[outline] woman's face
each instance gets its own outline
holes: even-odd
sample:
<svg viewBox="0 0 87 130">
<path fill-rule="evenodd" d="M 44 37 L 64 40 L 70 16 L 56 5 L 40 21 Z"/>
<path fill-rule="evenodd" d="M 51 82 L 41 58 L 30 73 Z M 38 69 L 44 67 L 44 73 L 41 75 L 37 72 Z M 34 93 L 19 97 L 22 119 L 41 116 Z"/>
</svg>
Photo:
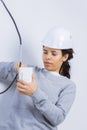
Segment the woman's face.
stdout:
<svg viewBox="0 0 87 130">
<path fill-rule="evenodd" d="M 47 48 L 49 47 L 44 46 L 43 49 L 43 61 L 45 69 L 49 70 L 50 71 L 60 72 L 59 71 L 63 62 L 67 60 L 68 56 L 69 55 L 64 55 L 63 57 L 62 52 L 60 49 Z"/>
</svg>

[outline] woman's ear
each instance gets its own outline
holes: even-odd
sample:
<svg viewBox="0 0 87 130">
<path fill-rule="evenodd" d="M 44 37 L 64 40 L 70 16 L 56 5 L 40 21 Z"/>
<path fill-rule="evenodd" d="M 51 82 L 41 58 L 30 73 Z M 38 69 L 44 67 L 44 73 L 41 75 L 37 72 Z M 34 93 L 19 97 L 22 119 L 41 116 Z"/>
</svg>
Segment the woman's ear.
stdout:
<svg viewBox="0 0 87 130">
<path fill-rule="evenodd" d="M 65 54 L 63 57 L 63 62 L 64 62 L 68 59 L 69 55 L 70 54 Z"/>
</svg>

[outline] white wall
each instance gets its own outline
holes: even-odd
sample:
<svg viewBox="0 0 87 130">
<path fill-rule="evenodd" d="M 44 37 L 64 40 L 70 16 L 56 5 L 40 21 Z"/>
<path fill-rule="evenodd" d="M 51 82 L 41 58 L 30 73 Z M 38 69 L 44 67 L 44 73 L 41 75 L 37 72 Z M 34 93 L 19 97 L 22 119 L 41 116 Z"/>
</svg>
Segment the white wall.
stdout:
<svg viewBox="0 0 87 130">
<path fill-rule="evenodd" d="M 34 0 L 4 0 L 15 19 L 19 28 L 22 37 L 23 43 L 23 60 L 25 63 L 29 63 L 34 64 L 40 66 L 42 66 L 41 54 L 41 45 L 39 44 L 48 30 L 53 26 L 57 26 L 61 27 L 62 26 L 72 31 L 74 41 L 75 51 L 75 57 L 72 62 L 72 80 L 76 83 L 77 87 L 77 92 L 75 101 L 65 121 L 59 126 L 59 130 L 86 130 L 87 128 L 87 100 L 86 102 L 87 96 L 86 92 L 87 90 L 86 75 L 87 71 L 86 66 L 87 68 L 87 60 L 86 55 L 87 45 L 87 1 L 85 0 Z M 19 44 L 18 37 L 12 22 L 10 18 L 0 2 L 0 61 L 11 61 L 18 60 L 19 50 Z M 0 95 L 0 106 L 2 106 L 4 95 Z M 3 86 L 2 83 L 1 86 Z"/>
</svg>

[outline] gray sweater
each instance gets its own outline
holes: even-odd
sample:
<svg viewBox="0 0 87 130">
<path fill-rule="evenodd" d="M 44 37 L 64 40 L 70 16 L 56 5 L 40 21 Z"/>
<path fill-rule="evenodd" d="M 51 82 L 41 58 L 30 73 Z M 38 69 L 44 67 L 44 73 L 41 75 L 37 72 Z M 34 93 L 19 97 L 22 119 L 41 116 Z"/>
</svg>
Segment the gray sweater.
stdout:
<svg viewBox="0 0 87 130">
<path fill-rule="evenodd" d="M 57 126 L 62 122 L 63 122 L 67 114 L 68 113 L 75 98 L 75 90 L 76 88 L 74 83 L 69 79 L 63 76 L 59 75 L 54 75 L 48 71 L 47 71 L 43 68 L 34 67 L 34 72 L 36 77 L 37 85 L 38 83 L 38 88 L 36 92 L 31 96 L 27 96 L 19 93 L 17 89 L 16 88 L 16 81 L 15 81 L 13 89 L 14 89 L 12 96 L 8 95 L 12 98 L 11 99 L 9 103 L 9 107 L 6 108 L 7 113 L 8 113 L 6 118 L 3 113 L 3 120 L 0 119 L 0 130 L 57 130 Z M 5 62 L 1 62 L 0 65 L 0 80 L 7 81 L 10 83 L 15 76 L 16 74 L 14 67 L 14 64 L 16 63 L 10 62 L 12 63 Z"/>
</svg>

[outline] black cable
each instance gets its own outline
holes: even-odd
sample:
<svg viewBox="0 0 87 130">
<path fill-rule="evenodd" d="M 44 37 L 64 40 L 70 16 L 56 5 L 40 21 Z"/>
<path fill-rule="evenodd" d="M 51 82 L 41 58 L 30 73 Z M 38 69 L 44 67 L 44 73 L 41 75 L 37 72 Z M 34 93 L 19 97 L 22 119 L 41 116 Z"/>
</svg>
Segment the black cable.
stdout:
<svg viewBox="0 0 87 130">
<path fill-rule="evenodd" d="M 10 84 L 4 91 L 0 92 L 0 94 L 6 93 L 5 92 L 9 89 L 10 89 L 13 84 L 15 81 L 18 75 L 18 73 L 17 73 L 13 80 Z M 21 62 L 20 61 L 19 68 L 21 66 Z"/>
<path fill-rule="evenodd" d="M 21 45 L 22 45 L 22 41 L 20 33 L 16 23 L 12 15 L 8 9 L 6 5 L 3 0 L 1 0 L 2 3 L 8 13 L 12 20 L 14 24 L 19 38 L 20 44 Z"/>
<path fill-rule="evenodd" d="M 15 21 L 12 15 L 8 9 L 6 5 L 3 0 L 0 0 L 8 13 L 13 22 L 17 32 L 19 38 L 20 44 L 21 46 L 22 44 L 22 40 L 19 30 Z M 0 94 L 3 94 L 4 93 L 12 86 L 16 79 L 18 75 L 18 73 L 17 73 L 13 80 L 10 84 L 4 91 L 0 92 Z M 19 67 L 21 67 L 21 61 L 19 64 Z"/>
</svg>

